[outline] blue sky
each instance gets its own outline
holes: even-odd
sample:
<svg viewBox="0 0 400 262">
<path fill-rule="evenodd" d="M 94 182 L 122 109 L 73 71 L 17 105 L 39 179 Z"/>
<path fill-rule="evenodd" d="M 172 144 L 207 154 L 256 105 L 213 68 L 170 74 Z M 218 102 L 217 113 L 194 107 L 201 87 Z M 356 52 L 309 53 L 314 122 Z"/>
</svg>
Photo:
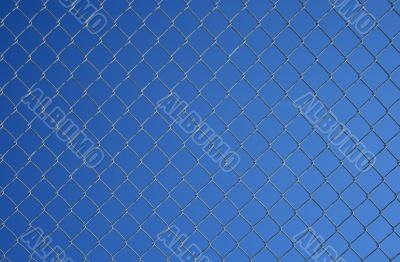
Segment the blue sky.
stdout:
<svg viewBox="0 0 400 262">
<path fill-rule="evenodd" d="M 83 16 L 100 15 L 108 22 L 94 34 L 78 14 L 84 1 L 69 10 L 57 1 L 21 1 L 3 0 L 0 4 L 0 171 L 0 257 L 6 261 L 22 261 L 40 256 L 16 240 L 29 228 L 38 227 L 73 260 L 106 261 L 163 261 L 167 257 L 172 261 L 180 261 L 175 252 L 156 239 L 158 234 L 175 225 L 187 236 L 186 247 L 194 242 L 211 261 L 302 261 L 310 257 L 292 237 L 310 227 L 324 239 L 323 247 L 331 246 L 347 261 L 396 259 L 400 253 L 398 232 L 400 204 L 398 198 L 399 118 L 399 17 L 397 0 L 362 0 L 363 11 L 375 19 L 376 26 L 364 35 L 341 14 L 339 8 L 327 0 L 242 1 L 238 0 L 181 0 L 89 1 L 91 5 Z M 294 100 L 310 92 L 315 95 L 348 130 L 376 156 L 376 163 L 366 172 L 361 172 L 349 161 L 299 111 Z M 224 172 L 180 126 L 157 110 L 157 101 L 174 93 L 188 103 L 186 111 L 195 111 L 240 158 L 240 164 L 230 172 Z M 36 87 L 53 100 L 50 107 L 59 107 L 104 153 L 104 160 L 94 168 L 89 167 L 56 135 L 57 130 L 50 128 L 20 100 Z"/>
</svg>

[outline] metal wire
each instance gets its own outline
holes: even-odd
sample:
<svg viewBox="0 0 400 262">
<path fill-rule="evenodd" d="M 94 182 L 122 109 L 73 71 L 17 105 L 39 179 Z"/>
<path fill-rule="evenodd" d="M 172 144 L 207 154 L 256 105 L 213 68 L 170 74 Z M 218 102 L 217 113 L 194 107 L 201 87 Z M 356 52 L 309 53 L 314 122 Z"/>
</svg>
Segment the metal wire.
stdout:
<svg viewBox="0 0 400 262">
<path fill-rule="evenodd" d="M 178 226 L 188 237 L 188 242 L 195 243 L 210 260 L 277 260 L 311 260 L 315 254 L 307 253 L 294 241 L 294 236 L 306 228 L 311 228 L 324 238 L 320 245 L 333 247 L 341 258 L 351 261 L 374 259 L 395 261 L 400 255 L 397 212 L 399 207 L 397 179 L 398 153 L 396 147 L 399 134 L 397 108 L 400 99 L 396 75 L 399 67 L 397 38 L 399 31 L 397 1 L 366 1 L 362 6 L 377 19 L 375 28 L 363 36 L 329 1 L 197 1 L 101 1 L 92 3 L 108 20 L 107 27 L 93 35 L 74 17 L 74 13 L 54 1 L 31 3 L 23 0 L 2 2 L 0 32 L 5 44 L 1 46 L 1 106 L 1 130 L 2 142 L 0 163 L 2 170 L 0 200 L 2 209 L 0 238 L 5 240 L 0 247 L 4 261 L 24 260 L 45 261 L 20 241 L 21 235 L 31 227 L 40 227 L 73 261 L 89 261 L 98 259 L 151 261 L 156 259 L 179 260 L 176 254 L 157 240 L 157 234 L 172 226 Z M 157 111 L 157 100 L 174 92 L 179 93 L 188 103 L 241 157 L 240 165 L 230 173 L 224 173 L 165 115 Z M 68 145 L 56 140 L 54 130 L 43 129 L 43 123 L 21 103 L 21 97 L 38 87 L 58 105 L 104 150 L 105 160 L 92 170 L 73 155 Z M 359 172 L 299 112 L 294 101 L 305 92 L 316 94 L 377 157 L 377 163 L 366 173 Z"/>
</svg>

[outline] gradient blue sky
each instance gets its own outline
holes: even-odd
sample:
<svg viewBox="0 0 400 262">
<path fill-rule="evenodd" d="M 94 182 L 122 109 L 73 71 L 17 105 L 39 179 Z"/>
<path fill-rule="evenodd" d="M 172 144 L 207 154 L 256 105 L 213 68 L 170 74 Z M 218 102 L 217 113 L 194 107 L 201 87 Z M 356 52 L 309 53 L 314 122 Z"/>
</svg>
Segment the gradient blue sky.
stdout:
<svg viewBox="0 0 400 262">
<path fill-rule="evenodd" d="M 399 2 L 392 0 L 363 0 L 365 10 L 376 18 L 377 26 L 365 35 L 360 34 L 325 0 L 282 0 L 278 1 L 202 0 L 134 0 L 90 1 L 108 20 L 107 26 L 97 35 L 93 35 L 59 1 L 1 0 L 0 5 L 0 208 L 0 257 L 5 261 L 25 261 L 38 256 L 17 240 L 30 227 L 39 227 L 75 261 L 138 261 L 178 260 L 155 236 L 173 224 L 188 236 L 187 246 L 195 242 L 212 261 L 302 261 L 308 257 L 306 252 L 293 243 L 293 236 L 308 227 L 312 228 L 347 261 L 386 261 L 399 257 L 399 173 L 397 161 L 400 155 L 399 116 Z M 156 101 L 172 92 L 179 94 L 241 157 L 239 167 L 226 174 L 176 125 L 156 109 Z M 374 167 L 362 174 L 300 114 L 292 101 L 308 92 L 312 92 L 378 157 Z M 19 100 L 34 87 L 39 88 L 77 124 L 105 151 L 105 159 L 97 168 L 89 168 Z"/>
</svg>

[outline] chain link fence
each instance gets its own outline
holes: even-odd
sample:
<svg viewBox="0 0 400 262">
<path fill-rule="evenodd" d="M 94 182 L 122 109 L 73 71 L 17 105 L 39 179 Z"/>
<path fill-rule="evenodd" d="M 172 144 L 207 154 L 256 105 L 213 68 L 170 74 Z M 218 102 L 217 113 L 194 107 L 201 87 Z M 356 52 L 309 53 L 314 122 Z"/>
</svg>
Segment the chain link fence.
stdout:
<svg viewBox="0 0 400 262">
<path fill-rule="evenodd" d="M 76 0 L 1 0 L 0 8 L 0 261 L 365 261 L 400 261 L 399 215 L 400 207 L 398 196 L 400 189 L 398 162 L 400 154 L 399 29 L 399 2 L 395 0 L 249 0 Z M 307 95 L 311 99 L 300 103 Z"/>
</svg>

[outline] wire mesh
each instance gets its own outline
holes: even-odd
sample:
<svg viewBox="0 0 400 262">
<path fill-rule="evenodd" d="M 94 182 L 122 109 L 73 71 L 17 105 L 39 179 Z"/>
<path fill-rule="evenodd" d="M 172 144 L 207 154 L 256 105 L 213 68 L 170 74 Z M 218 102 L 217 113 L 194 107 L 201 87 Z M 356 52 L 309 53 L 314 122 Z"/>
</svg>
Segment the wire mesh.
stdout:
<svg viewBox="0 0 400 262">
<path fill-rule="evenodd" d="M 4 261 L 177 261 L 396 261 L 400 255 L 398 180 L 399 128 L 399 5 L 397 0 L 336 1 L 320 0 L 198 0 L 28 1 L 1 0 L 0 5 L 0 222 L 0 258 Z M 352 135 L 355 145 L 367 148 L 377 158 L 368 170 L 361 170 L 303 113 L 296 100 L 311 93 Z M 75 134 L 64 140 L 61 120 L 72 124 L 85 139 L 77 142 Z M 239 163 L 226 171 L 227 158 L 223 146 L 239 156 Z M 101 151 L 101 159 L 92 166 L 88 148 Z M 168 110 L 160 110 L 160 101 L 178 96 L 176 101 L 164 105 Z M 206 140 L 193 139 L 200 126 L 210 128 L 197 133 Z"/>
</svg>

